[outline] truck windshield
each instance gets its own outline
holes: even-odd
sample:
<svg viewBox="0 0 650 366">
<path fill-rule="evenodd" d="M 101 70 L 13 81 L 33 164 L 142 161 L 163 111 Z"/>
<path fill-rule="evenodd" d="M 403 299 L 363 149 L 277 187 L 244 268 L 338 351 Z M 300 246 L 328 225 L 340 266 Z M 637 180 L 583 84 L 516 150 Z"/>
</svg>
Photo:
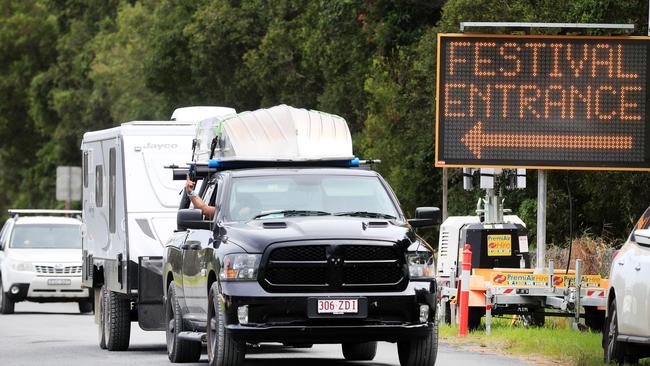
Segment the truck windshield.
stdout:
<svg viewBox="0 0 650 366">
<path fill-rule="evenodd" d="M 269 219 L 292 216 L 318 216 L 329 215 L 366 217 L 390 219 L 397 218 L 399 214 L 386 189 L 377 177 L 305 174 L 301 175 L 268 176 L 252 177 L 238 177 L 233 179 L 227 207 L 225 213 L 225 219 L 229 221 L 247 221 L 253 219 Z"/>
<path fill-rule="evenodd" d="M 74 249 L 81 248 L 81 233 L 79 225 L 59 224 L 24 224 L 20 225 L 16 225 L 13 232 L 10 247 L 24 249 Z"/>
</svg>

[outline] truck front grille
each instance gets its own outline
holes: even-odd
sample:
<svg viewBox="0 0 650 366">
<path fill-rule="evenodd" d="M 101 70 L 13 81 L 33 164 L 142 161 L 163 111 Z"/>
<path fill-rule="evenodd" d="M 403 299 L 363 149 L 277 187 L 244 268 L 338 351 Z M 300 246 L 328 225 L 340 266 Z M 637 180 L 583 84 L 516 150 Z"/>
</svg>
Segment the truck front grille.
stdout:
<svg viewBox="0 0 650 366">
<path fill-rule="evenodd" d="M 368 244 L 302 245 L 288 244 L 280 246 L 276 245 L 269 250 L 265 256 L 264 267 L 260 275 L 260 283 L 268 290 L 272 292 L 331 292 L 395 290 L 403 289 L 406 285 L 406 277 L 408 272 L 402 252 L 393 244 Z"/>
</svg>

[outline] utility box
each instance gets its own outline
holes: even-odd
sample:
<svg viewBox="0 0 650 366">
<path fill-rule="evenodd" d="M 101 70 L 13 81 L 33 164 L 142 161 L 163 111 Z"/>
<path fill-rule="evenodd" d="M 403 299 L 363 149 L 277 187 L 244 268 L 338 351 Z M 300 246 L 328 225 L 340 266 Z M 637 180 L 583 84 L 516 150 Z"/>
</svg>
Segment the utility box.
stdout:
<svg viewBox="0 0 650 366">
<path fill-rule="evenodd" d="M 529 268 L 530 264 L 530 260 L 528 250 L 527 230 L 523 225 L 510 223 L 498 224 L 487 224 L 479 223 L 477 224 L 471 224 L 465 227 L 461 234 L 462 243 L 470 244 L 472 253 L 472 268 L 521 268 L 521 260 L 524 260 L 524 268 Z"/>
</svg>

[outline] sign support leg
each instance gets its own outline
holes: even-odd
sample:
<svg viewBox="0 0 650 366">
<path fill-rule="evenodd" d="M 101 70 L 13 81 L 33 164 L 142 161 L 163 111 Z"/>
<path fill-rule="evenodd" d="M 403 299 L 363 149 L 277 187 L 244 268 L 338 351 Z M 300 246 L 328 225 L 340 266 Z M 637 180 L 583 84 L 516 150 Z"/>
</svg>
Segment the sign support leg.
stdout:
<svg viewBox="0 0 650 366">
<path fill-rule="evenodd" d="M 547 172 L 544 170 L 538 170 L 538 188 L 537 211 L 537 243 L 536 264 L 535 273 L 542 273 L 544 268 L 546 251 L 546 214 L 547 192 Z"/>
<path fill-rule="evenodd" d="M 443 193 L 442 202 L 442 218 L 443 222 L 447 219 L 448 215 L 448 168 L 443 168 L 442 171 L 442 189 Z"/>
</svg>

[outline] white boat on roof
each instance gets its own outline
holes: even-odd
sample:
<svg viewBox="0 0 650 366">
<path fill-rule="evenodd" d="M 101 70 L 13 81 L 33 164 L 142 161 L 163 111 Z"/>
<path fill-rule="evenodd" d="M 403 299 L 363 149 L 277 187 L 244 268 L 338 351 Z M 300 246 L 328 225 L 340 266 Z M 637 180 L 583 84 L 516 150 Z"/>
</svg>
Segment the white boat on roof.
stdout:
<svg viewBox="0 0 650 366">
<path fill-rule="evenodd" d="M 347 123 L 342 117 L 318 111 L 295 108 L 285 105 L 280 105 L 274 107 L 245 112 L 232 116 L 211 118 L 200 122 L 197 128 L 196 144 L 194 162 L 207 161 L 212 158 L 222 161 L 299 161 L 322 160 L 341 160 L 354 159 L 351 136 Z M 214 155 L 210 156 L 214 140 Z"/>
</svg>

